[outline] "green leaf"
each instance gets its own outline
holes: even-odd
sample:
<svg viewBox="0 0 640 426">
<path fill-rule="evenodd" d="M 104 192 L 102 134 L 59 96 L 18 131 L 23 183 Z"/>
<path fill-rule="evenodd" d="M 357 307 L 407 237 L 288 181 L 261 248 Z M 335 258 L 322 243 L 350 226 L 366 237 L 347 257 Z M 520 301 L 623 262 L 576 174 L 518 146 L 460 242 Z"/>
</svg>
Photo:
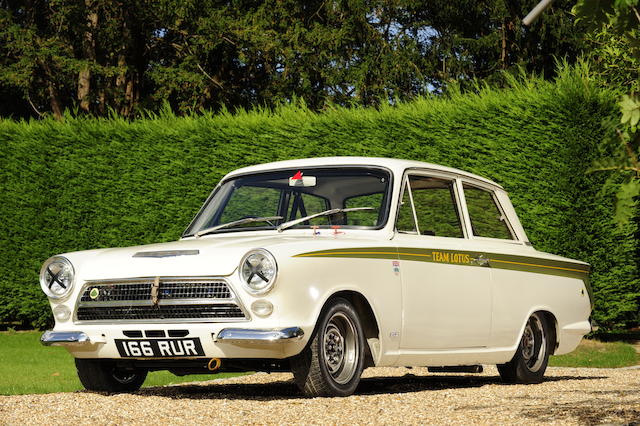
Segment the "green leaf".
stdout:
<svg viewBox="0 0 640 426">
<path fill-rule="evenodd" d="M 620 110 L 622 114 L 621 119 L 621 123 L 624 124 L 628 122 L 632 126 L 636 126 L 640 118 L 640 101 L 625 94 L 619 104 Z"/>
<path fill-rule="evenodd" d="M 623 226 L 627 224 L 634 215 L 635 211 L 636 202 L 635 198 L 640 194 L 640 180 L 636 179 L 633 179 L 628 182 L 621 184 L 617 195 L 616 212 L 615 210 L 614 220 L 619 226 Z"/>
<path fill-rule="evenodd" d="M 640 110 L 638 109 L 636 109 L 631 112 L 630 125 L 633 127 L 637 126 L 637 125 L 640 120 Z"/>
<path fill-rule="evenodd" d="M 614 14 L 614 0 L 579 0 L 572 9 L 572 13 L 576 16 L 576 23 L 582 21 L 593 27 L 600 27 L 609 22 L 609 15 Z"/>
</svg>

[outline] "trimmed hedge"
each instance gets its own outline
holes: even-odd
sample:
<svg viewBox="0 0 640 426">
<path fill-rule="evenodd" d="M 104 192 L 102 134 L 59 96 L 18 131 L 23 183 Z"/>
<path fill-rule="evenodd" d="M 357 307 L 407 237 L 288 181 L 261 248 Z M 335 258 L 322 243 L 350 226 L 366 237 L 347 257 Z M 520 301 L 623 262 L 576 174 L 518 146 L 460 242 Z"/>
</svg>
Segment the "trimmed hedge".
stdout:
<svg viewBox="0 0 640 426">
<path fill-rule="evenodd" d="M 41 327 L 51 320 L 48 305 L 38 286 L 38 272 L 43 260 L 56 253 L 102 247 L 121 246 L 177 239 L 217 181 L 227 172 L 241 166 L 292 158 L 341 155 L 381 156 L 421 160 L 464 169 L 492 179 L 502 184 L 508 191 L 532 242 L 538 249 L 585 260 L 593 265 L 592 283 L 596 293 L 596 320 L 609 327 L 638 324 L 638 281 L 636 224 L 619 229 L 611 221 L 616 189 L 603 174 L 584 174 L 593 159 L 602 154 L 603 118 L 616 113 L 614 94 L 597 88 L 577 71 L 564 70 L 555 82 L 538 81 L 512 82 L 512 88 L 501 91 L 484 89 L 475 94 L 453 95 L 447 99 L 424 99 L 379 110 L 336 108 L 317 115 L 300 106 L 286 106 L 274 112 L 256 111 L 178 118 L 169 113 L 134 121 L 66 117 L 64 123 L 50 120 L 24 122 L 0 121 L 1 166 L 0 221 L 0 322 L 18 321 Z"/>
</svg>

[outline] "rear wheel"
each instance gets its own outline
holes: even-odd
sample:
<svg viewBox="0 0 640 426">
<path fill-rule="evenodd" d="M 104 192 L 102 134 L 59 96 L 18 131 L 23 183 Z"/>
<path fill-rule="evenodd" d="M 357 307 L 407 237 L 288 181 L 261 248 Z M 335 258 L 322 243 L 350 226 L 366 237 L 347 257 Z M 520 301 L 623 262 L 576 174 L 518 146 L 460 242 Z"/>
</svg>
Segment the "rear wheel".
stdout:
<svg viewBox="0 0 640 426">
<path fill-rule="evenodd" d="M 147 375 L 147 371 L 140 369 L 126 369 L 118 368 L 113 360 L 89 359 L 81 359 L 77 358 L 75 361 L 78 376 L 81 382 L 86 389 L 92 391 L 117 392 L 130 392 L 138 390 L 142 385 Z"/>
<path fill-rule="evenodd" d="M 308 396 L 348 396 L 354 392 L 359 382 L 364 366 L 364 347 L 365 343 L 363 331 L 357 314 L 351 303 L 344 299 L 336 298 L 321 315 L 316 330 L 309 343 L 302 353 L 291 359 L 291 366 L 295 381 L 299 388 Z"/>
<path fill-rule="evenodd" d="M 555 341 L 555 336 L 552 327 L 541 313 L 537 312 L 532 315 L 527 322 L 520 342 L 517 350 L 512 360 L 505 364 L 498 365 L 498 370 L 502 379 L 507 382 L 512 383 L 538 383 L 542 381 L 548 363 L 548 359 Z"/>
</svg>

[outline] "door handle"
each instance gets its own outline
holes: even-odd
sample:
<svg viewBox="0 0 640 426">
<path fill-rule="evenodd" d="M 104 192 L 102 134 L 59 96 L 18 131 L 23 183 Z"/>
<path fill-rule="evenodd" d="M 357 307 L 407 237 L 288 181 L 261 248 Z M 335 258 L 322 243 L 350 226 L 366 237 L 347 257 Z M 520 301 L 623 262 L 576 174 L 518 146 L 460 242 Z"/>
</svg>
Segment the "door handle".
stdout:
<svg viewBox="0 0 640 426">
<path fill-rule="evenodd" d="M 490 266 L 489 263 L 489 259 L 483 255 L 481 253 L 480 255 L 476 257 L 472 257 L 472 262 L 479 266 L 486 266 L 486 267 Z"/>
</svg>

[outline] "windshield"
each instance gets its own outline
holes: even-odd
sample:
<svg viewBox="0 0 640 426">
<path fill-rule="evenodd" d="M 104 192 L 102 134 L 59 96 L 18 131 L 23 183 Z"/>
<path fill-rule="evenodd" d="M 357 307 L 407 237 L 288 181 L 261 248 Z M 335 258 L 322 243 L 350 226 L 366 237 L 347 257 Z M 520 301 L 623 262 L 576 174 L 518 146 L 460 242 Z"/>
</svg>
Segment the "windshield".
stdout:
<svg viewBox="0 0 640 426">
<path fill-rule="evenodd" d="M 347 167 L 343 168 L 306 168 L 254 174 L 242 176 L 228 180 L 221 184 L 207 201 L 183 236 L 191 236 L 199 232 L 216 233 L 252 230 L 274 229 L 282 223 L 334 209 L 371 208 L 354 211 L 349 211 L 316 217 L 290 227 L 294 229 L 315 226 L 322 228 L 337 225 L 343 228 L 378 229 L 386 223 L 389 207 L 390 172 L 380 168 Z M 250 218 L 257 220 L 243 220 Z"/>
</svg>

